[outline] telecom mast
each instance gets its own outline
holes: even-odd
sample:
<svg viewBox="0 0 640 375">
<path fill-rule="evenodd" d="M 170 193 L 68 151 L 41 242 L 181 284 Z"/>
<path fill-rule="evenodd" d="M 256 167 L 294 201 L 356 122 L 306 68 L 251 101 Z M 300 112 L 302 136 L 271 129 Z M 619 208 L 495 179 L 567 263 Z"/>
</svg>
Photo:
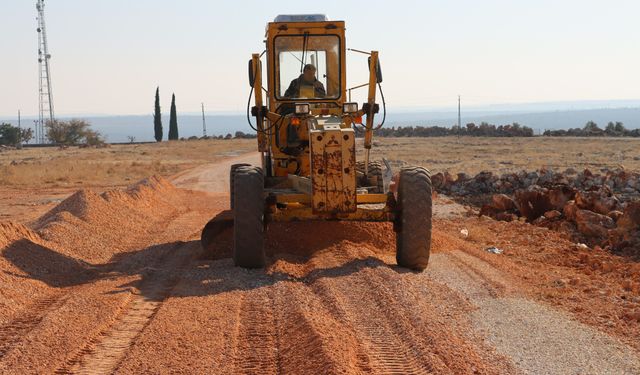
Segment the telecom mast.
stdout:
<svg viewBox="0 0 640 375">
<path fill-rule="evenodd" d="M 50 65 L 49 61 L 51 57 L 48 50 L 44 13 L 44 0 L 37 0 L 36 6 L 38 13 L 37 19 L 38 23 L 38 52 L 39 74 L 39 116 L 35 131 L 36 143 L 45 143 L 45 132 L 44 128 L 45 122 L 54 120 L 54 110 L 50 70 Z"/>
</svg>

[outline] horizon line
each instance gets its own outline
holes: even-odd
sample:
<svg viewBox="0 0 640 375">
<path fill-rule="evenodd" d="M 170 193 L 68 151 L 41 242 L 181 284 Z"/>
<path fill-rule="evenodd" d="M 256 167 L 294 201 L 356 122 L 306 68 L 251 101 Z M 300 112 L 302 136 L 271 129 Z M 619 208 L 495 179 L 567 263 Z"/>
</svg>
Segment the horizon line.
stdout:
<svg viewBox="0 0 640 375">
<path fill-rule="evenodd" d="M 591 99 L 589 100 L 570 100 L 534 102 L 497 103 L 463 106 L 467 111 L 488 112 L 494 111 L 509 112 L 509 109 L 495 107 L 513 107 L 555 105 L 566 105 L 569 107 L 563 108 L 552 108 L 535 110 L 531 109 L 513 109 L 510 111 L 519 112 L 527 111 L 542 112 L 575 111 L 610 109 L 631 109 L 640 108 L 640 99 Z M 394 107 L 394 111 L 403 113 L 412 112 L 416 113 L 427 112 L 457 112 L 457 105 L 452 106 L 404 106 Z M 153 116 L 152 110 L 148 113 L 133 113 L 119 114 L 97 113 L 67 113 L 56 116 L 58 118 L 104 117 L 124 117 Z M 246 115 L 246 110 L 215 110 L 211 111 L 205 111 L 205 116 L 229 116 Z M 585 105 L 589 103 L 602 103 L 603 106 L 584 108 L 571 108 L 569 104 L 581 104 Z M 184 111 L 181 115 L 194 116 L 202 116 L 202 111 Z M 39 114 L 21 114 L 21 118 L 26 119 L 37 119 Z M 12 115 L 0 115 L 0 118 L 18 118 L 18 111 Z M 607 101 L 612 104 L 626 102 L 628 104 L 618 106 L 604 105 Z"/>
</svg>

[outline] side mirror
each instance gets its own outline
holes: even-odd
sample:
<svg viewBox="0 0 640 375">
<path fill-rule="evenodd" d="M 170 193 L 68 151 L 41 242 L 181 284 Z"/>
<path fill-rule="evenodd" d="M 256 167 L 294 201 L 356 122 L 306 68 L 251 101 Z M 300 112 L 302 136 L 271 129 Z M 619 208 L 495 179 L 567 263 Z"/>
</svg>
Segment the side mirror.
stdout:
<svg viewBox="0 0 640 375">
<path fill-rule="evenodd" d="M 248 62 L 248 73 L 249 83 L 250 87 L 253 87 L 255 79 L 255 70 L 253 65 L 253 61 L 251 58 Z"/>
<path fill-rule="evenodd" d="M 376 79 L 377 83 L 382 83 L 383 81 L 381 65 L 380 60 L 378 60 L 376 68 Z M 370 63 L 371 59 L 369 56 L 368 61 L 368 66 L 370 66 Z"/>
</svg>

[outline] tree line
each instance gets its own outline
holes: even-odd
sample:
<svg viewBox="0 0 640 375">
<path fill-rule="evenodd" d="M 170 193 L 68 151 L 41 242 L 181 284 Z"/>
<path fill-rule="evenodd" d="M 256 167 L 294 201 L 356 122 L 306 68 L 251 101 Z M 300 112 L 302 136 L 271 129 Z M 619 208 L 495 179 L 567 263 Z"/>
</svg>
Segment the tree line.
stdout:
<svg viewBox="0 0 640 375">
<path fill-rule="evenodd" d="M 483 121 L 479 126 L 474 123 L 469 123 L 464 127 L 454 126 L 450 128 L 439 126 L 404 126 L 386 128 L 382 128 L 375 131 L 375 135 L 381 137 L 433 137 L 456 136 L 496 137 L 530 137 L 535 134 L 532 128 L 515 123 L 497 126 Z M 359 137 L 364 134 L 364 129 L 360 127 L 356 128 L 356 133 Z"/>
<path fill-rule="evenodd" d="M 604 129 L 600 128 L 594 121 L 588 121 L 583 128 L 571 128 L 567 130 L 547 130 L 542 134 L 545 136 L 549 136 L 560 137 L 564 136 L 583 137 L 640 137 L 640 129 L 627 130 L 622 122 L 609 122 Z"/>
</svg>

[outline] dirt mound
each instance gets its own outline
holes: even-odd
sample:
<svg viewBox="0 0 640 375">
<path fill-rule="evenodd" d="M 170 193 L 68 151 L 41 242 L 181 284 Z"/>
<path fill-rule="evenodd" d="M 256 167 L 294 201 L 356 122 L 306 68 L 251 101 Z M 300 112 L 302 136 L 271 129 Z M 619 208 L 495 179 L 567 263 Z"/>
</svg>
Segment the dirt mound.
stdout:
<svg viewBox="0 0 640 375">
<path fill-rule="evenodd" d="M 80 190 L 41 217 L 34 225 L 38 232 L 45 240 L 58 244 L 63 254 L 89 262 L 106 262 L 115 254 L 135 247 L 135 241 L 143 235 L 158 232 L 162 229 L 156 226 L 171 216 L 183 211 L 180 202 L 181 192 L 163 178 L 151 177 L 140 182 L 125 190 L 113 190 L 99 194 L 90 190 Z"/>
<path fill-rule="evenodd" d="M 299 258 L 302 263 L 312 257 L 318 250 L 344 252 L 344 248 L 365 248 L 373 254 L 380 253 L 395 254 L 395 235 L 391 223 L 322 221 L 310 221 L 306 222 L 270 223 L 265 234 L 265 252 L 270 256 L 283 256 L 289 258 Z M 205 257 L 216 259 L 231 257 L 233 244 L 233 227 L 231 225 L 216 236 Z"/>
<path fill-rule="evenodd" d="M 10 222 L 0 222 L 0 247 L 4 247 L 15 241 L 19 240 L 24 239 L 35 241 L 39 240 L 39 235 L 27 227 L 21 224 Z"/>
<path fill-rule="evenodd" d="M 266 235 L 266 250 L 273 253 L 284 252 L 304 256 L 309 256 L 315 251 L 334 247 L 343 242 L 348 242 L 357 247 L 367 247 L 377 252 L 395 252 L 395 236 L 391 223 L 361 222 L 316 221 L 311 222 L 275 223 L 270 225 Z"/>
<path fill-rule="evenodd" d="M 162 178 L 152 177 L 141 181 L 125 190 L 114 190 L 99 194 L 90 190 L 81 190 L 75 193 L 38 219 L 31 228 L 24 225 L 10 222 L 0 223 L 0 284 L 10 286 L 0 290 L 0 324 L 11 320 L 15 313 L 43 298 L 49 298 L 59 292 L 57 288 L 77 285 L 97 272 L 94 266 L 106 263 L 119 253 L 140 250 L 149 244 L 156 234 L 161 234 L 169 219 L 178 216 L 189 207 L 191 192 L 179 190 Z"/>
<path fill-rule="evenodd" d="M 43 239 L 33 230 L 21 224 L 9 222 L 0 223 L 0 285 L 3 285 L 0 295 L 0 326 L 12 320 L 27 305 L 33 304 L 44 298 L 50 298 L 55 292 L 46 284 L 64 286 L 74 282 L 85 274 L 86 268 L 77 260 L 63 256 L 51 249 L 56 245 L 50 243 Z M 45 278 L 47 282 L 41 282 Z"/>
</svg>

